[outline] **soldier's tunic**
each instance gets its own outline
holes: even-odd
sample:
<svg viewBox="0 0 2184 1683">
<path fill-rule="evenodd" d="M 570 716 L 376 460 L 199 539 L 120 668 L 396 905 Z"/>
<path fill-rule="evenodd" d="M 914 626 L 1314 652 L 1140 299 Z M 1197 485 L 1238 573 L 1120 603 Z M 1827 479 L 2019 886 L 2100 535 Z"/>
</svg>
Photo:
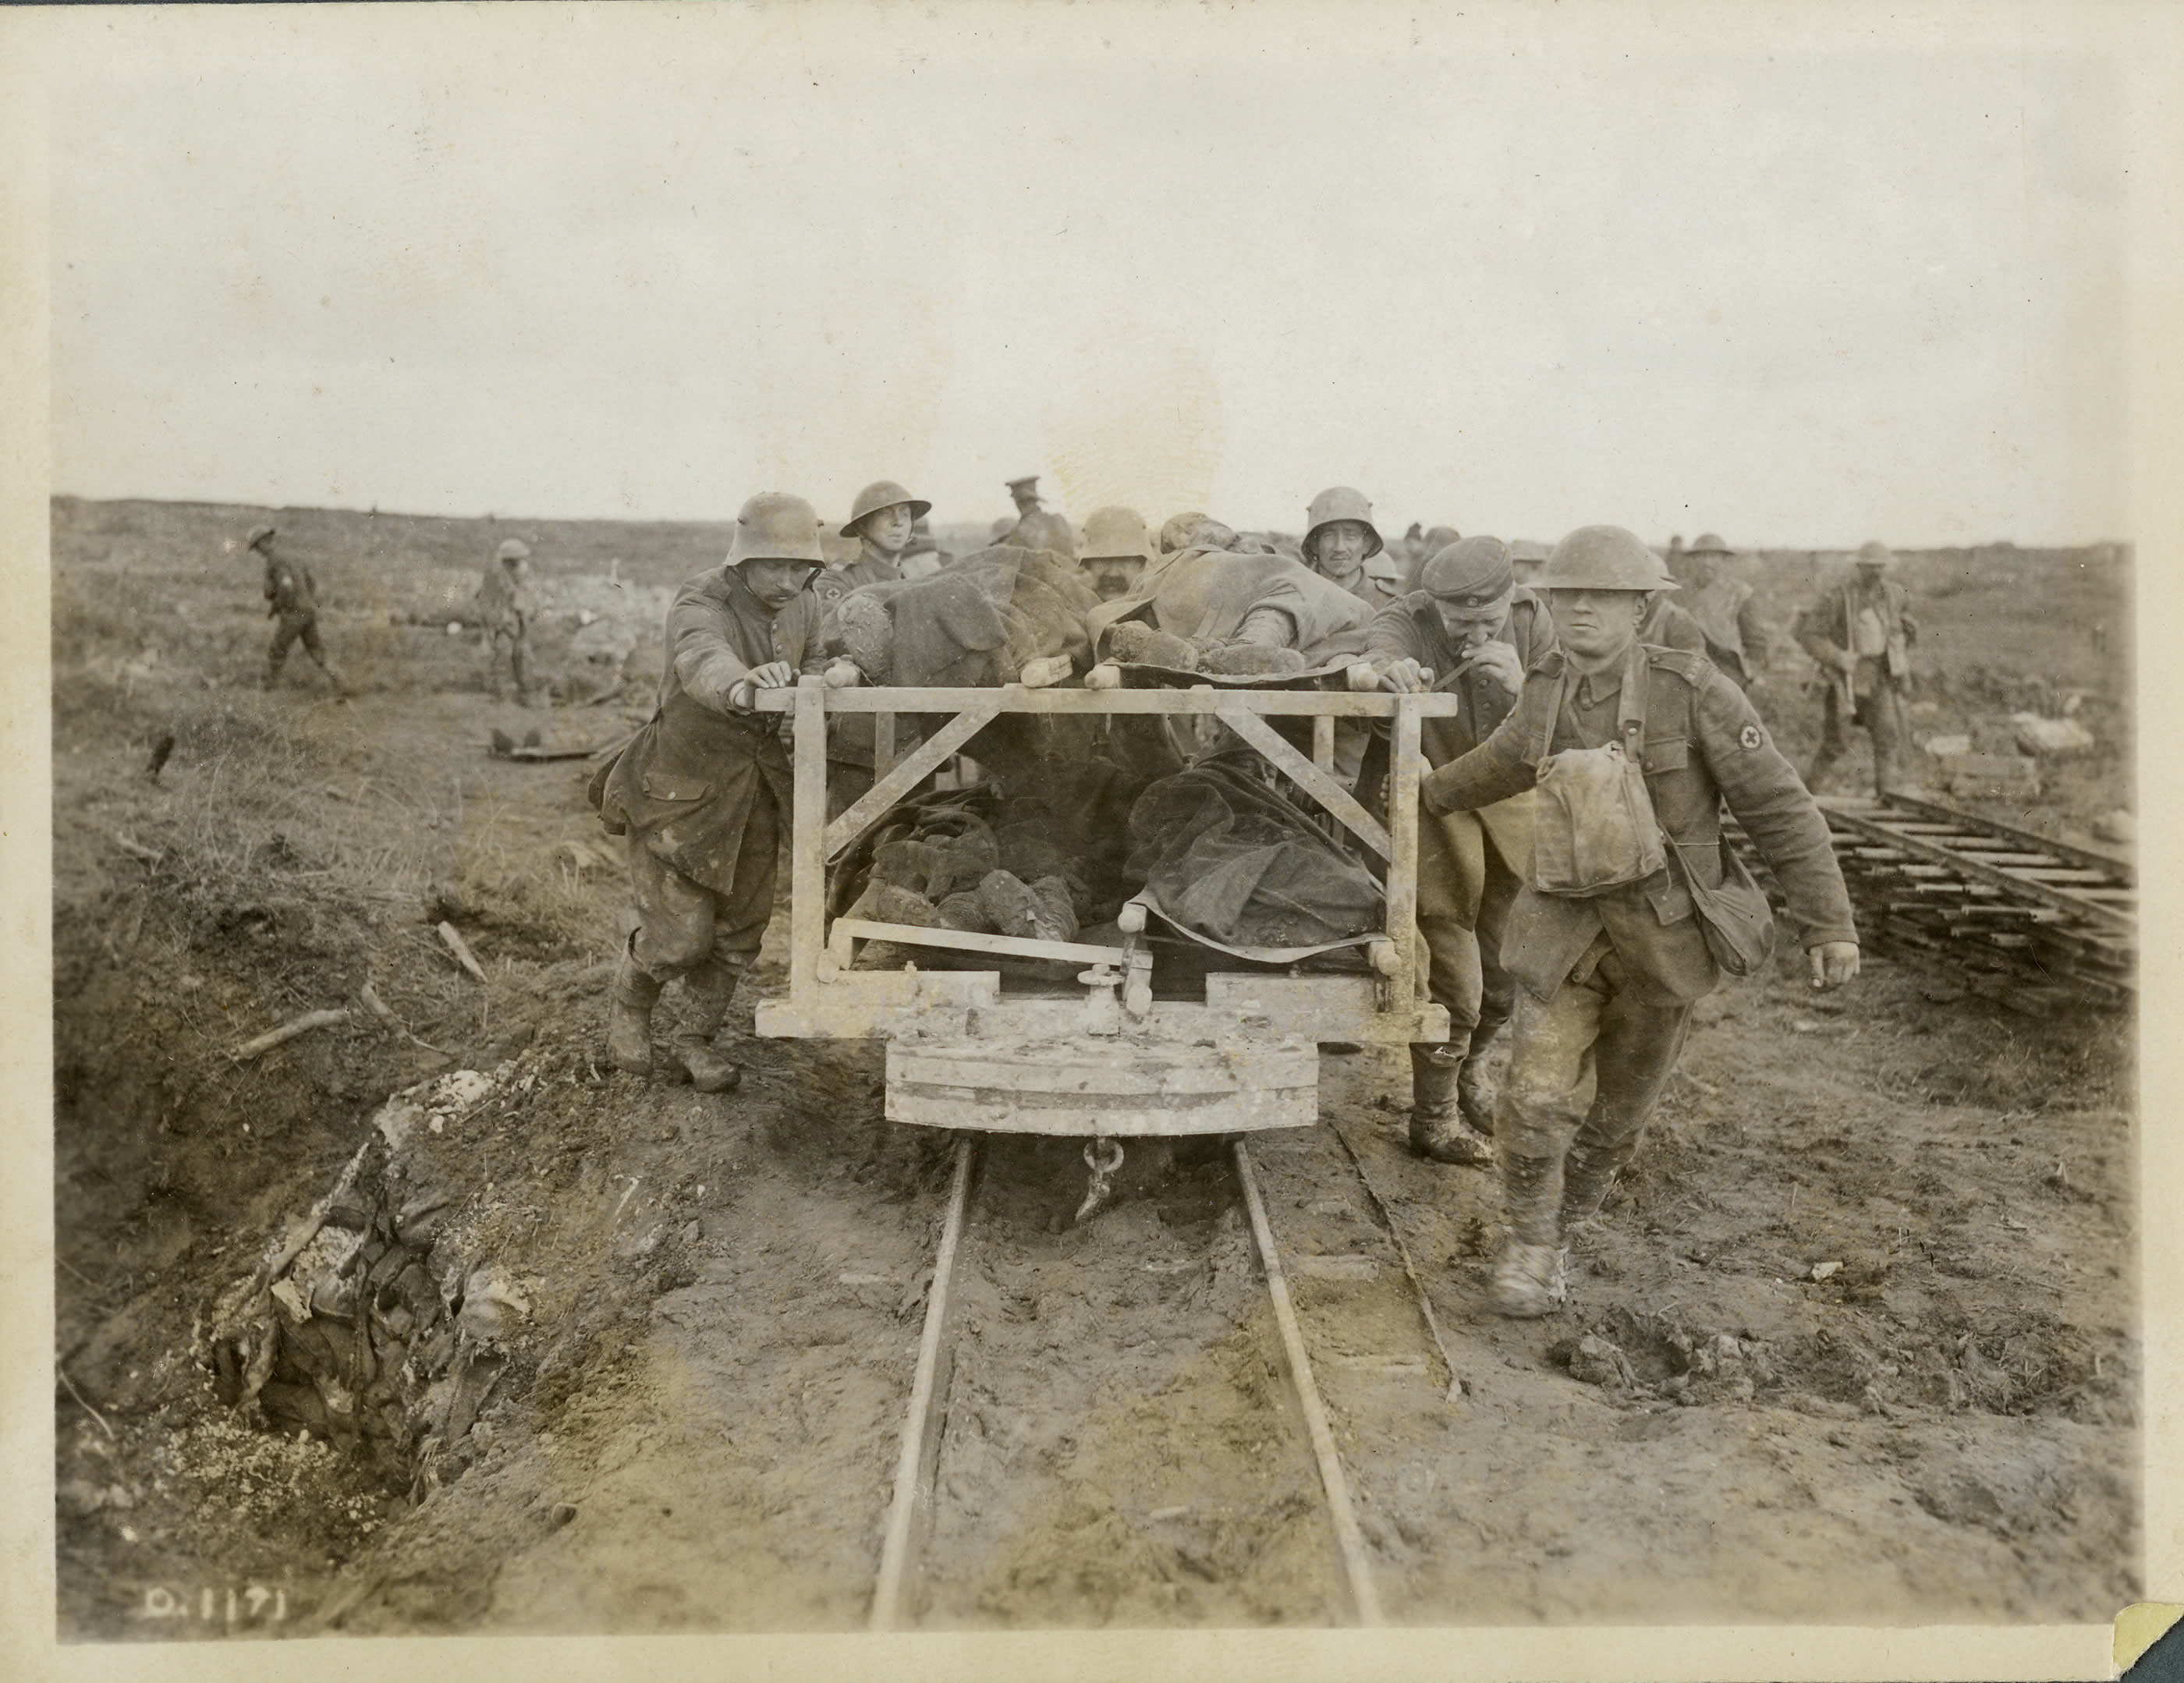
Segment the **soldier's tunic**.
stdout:
<svg viewBox="0 0 2184 1683">
<path fill-rule="evenodd" d="M 1529 1245 L 1557 1243 L 1565 1156 L 1582 1155 L 1594 1175 L 1611 1174 L 1629 1158 L 1683 1043 L 1691 1005 L 1719 980 L 1684 879 L 1667 867 L 1643 882 L 1583 898 L 1519 889 L 1509 918 L 1502 960 L 1519 986 L 1511 1062 L 1495 1121 L 1518 1240 Z M 1851 910 L 1825 821 L 1740 689 L 1701 655 L 1642 645 L 1638 651 L 1646 687 L 1643 774 L 1657 817 L 1684 870 L 1708 887 L 1721 881 L 1719 839 L 1723 801 L 1759 849 L 1786 896 L 1786 917 L 1802 946 L 1855 940 Z M 1557 649 L 1531 667 L 1515 708 L 1483 745 L 1424 780 L 1420 799 L 1434 812 L 1476 809 L 1533 788 L 1544 752 L 1598 746 L 1618 738 L 1624 666 L 1573 681 L 1557 718 L 1546 717 L 1566 664 Z"/>
<path fill-rule="evenodd" d="M 1706 643 L 1705 651 L 1719 667 L 1744 688 L 1749 688 L 1753 675 L 1766 665 L 1769 633 L 1759 616 L 1753 587 L 1745 581 L 1718 575 L 1704 585 L 1681 592 L 1677 604 L 1698 624 Z"/>
<path fill-rule="evenodd" d="M 784 660 L 801 673 L 821 669 L 820 605 L 808 590 L 770 616 L 733 569 L 723 564 L 685 582 L 669 610 L 666 632 L 666 655 L 658 712 L 593 784 L 595 800 L 609 833 L 627 835 L 628 863 L 640 924 L 631 948 L 638 967 L 660 981 L 686 973 L 710 960 L 740 965 L 756 954 L 771 914 L 779 838 L 792 798 L 792 773 L 783 738 L 787 716 L 737 712 L 727 701 L 732 687 L 759 666 Z"/>
<path fill-rule="evenodd" d="M 1311 561 L 1306 565 L 1329 582 L 1363 604 L 1368 615 L 1375 614 L 1403 600 L 1399 577 L 1392 576 L 1392 569 L 1379 566 L 1385 554 L 1384 549 L 1363 563 L 1358 572 L 1346 581 L 1332 577 Z M 1363 721 L 1338 720 L 1336 726 L 1333 773 L 1346 789 L 1357 789 L 1373 735 Z"/>
<path fill-rule="evenodd" d="M 505 659 L 512 672 L 520 695 L 528 695 L 531 688 L 529 627 L 541 609 L 541 595 L 536 585 L 527 577 L 521 578 L 498 560 L 485 570 L 476 597 L 483 627 L 488 686 L 499 692 L 501 664 Z"/>
<path fill-rule="evenodd" d="M 1377 555 L 1347 581 L 1338 579 L 1314 566 L 1313 570 L 1363 603 L 1370 611 L 1376 612 L 1403 600 L 1399 572 L 1391 570 L 1384 574 L 1376 574 L 1373 568 L 1380 557 Z"/>
<path fill-rule="evenodd" d="M 1520 798 L 1474 811 L 1421 814 L 1416 920 L 1429 954 L 1428 995 L 1450 1011 L 1452 1039 L 1470 1030 L 1481 1045 L 1508 1019 L 1514 1003 L 1514 983 L 1500 960 L 1503 933 L 1529 856 L 1529 802 Z M 1381 610 L 1368 627 L 1368 660 L 1408 657 L 1437 674 L 1436 689 L 1457 695 L 1461 709 L 1454 717 L 1423 721 L 1420 744 L 1426 760 L 1435 767 L 1451 763 L 1486 740 L 1518 700 L 1475 670 L 1449 680 L 1463 655 L 1443 625 L 1431 594 L 1421 589 Z M 1555 645 L 1554 629 L 1545 605 L 1533 591 L 1520 586 L 1512 589 L 1508 621 L 1495 639 L 1512 645 L 1528 669 Z M 1364 783 L 1378 784 L 1369 769 Z"/>
<path fill-rule="evenodd" d="M 1795 628 L 1797 641 L 1822 666 L 1825 683 L 1822 739 L 1808 778 L 1814 785 L 1847 750 L 1849 727 L 1862 725 L 1872 736 L 1877 791 L 1886 794 L 1896 786 L 1906 732 L 1900 694 L 1910 674 L 1908 648 L 1919 633 L 1903 588 L 1883 577 L 1870 587 L 1855 577 L 1802 612 Z M 1855 671 L 1849 675 L 1850 705 L 1845 708 L 1838 658 L 1847 653 L 1856 656 Z"/>
<path fill-rule="evenodd" d="M 1667 593 L 1658 594 L 1638 628 L 1637 639 L 1640 644 L 1708 655 L 1707 637 L 1699 621 Z"/>
<path fill-rule="evenodd" d="M 265 566 L 263 593 L 269 604 L 269 616 L 276 619 L 276 628 L 268 653 L 268 681 L 281 672 L 292 644 L 299 639 L 309 655 L 323 668 L 326 663 L 316 622 L 317 609 L 315 582 L 307 567 L 275 554 L 270 539 L 262 547 Z"/>
</svg>

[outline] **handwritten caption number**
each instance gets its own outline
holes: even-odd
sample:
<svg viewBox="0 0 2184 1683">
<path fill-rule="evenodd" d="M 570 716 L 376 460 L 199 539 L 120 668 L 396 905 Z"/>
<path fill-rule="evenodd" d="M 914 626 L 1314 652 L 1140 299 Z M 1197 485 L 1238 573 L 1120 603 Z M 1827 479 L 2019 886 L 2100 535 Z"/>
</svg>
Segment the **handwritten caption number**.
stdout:
<svg viewBox="0 0 2184 1683">
<path fill-rule="evenodd" d="M 231 1585 L 221 1591 L 207 1585 L 193 1595 L 157 1585 L 146 1589 L 138 1616 L 150 1619 L 194 1621 L 200 1623 L 223 1622 L 229 1626 L 257 1623 L 276 1624 L 286 1620 L 287 1610 L 285 1589 L 252 1585 L 239 1589 Z"/>
</svg>

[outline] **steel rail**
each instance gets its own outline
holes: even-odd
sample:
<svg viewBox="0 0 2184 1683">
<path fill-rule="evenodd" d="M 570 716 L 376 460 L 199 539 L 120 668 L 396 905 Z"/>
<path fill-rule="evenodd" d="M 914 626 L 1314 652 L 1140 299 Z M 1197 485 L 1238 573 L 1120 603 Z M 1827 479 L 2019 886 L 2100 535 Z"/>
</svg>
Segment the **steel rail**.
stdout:
<svg viewBox="0 0 2184 1683">
<path fill-rule="evenodd" d="M 898 1629 L 917 1523 L 930 1514 L 933 1452 L 937 1449 L 953 1357 L 946 1346 L 947 1325 L 952 1301 L 952 1277 L 966 1223 L 977 1136 L 967 1133 L 957 1141 L 949 1206 L 928 1291 L 916 1370 L 899 1454 L 869 1628 L 878 1632 Z"/>
<path fill-rule="evenodd" d="M 1303 1411 L 1359 1624 L 1371 1628 L 1385 1623 L 1332 1431 L 1312 1372 L 1274 1239 L 1245 1143 L 1240 1140 L 1233 1145 L 1234 1156 L 1265 1274 L 1294 1387 Z"/>
<path fill-rule="evenodd" d="M 868 1626 L 872 1631 L 900 1630 L 911 1621 L 910 1598 L 920 1539 L 932 1519 L 938 1458 L 953 1366 L 950 1326 L 956 1294 L 954 1277 L 967 1223 L 978 1136 L 967 1133 L 957 1142 L 950 1199 L 928 1290 L 916 1368 L 902 1432 Z M 1304 1418 L 1357 1622 L 1368 1627 L 1385 1623 L 1332 1429 L 1312 1374 L 1267 1210 L 1245 1145 L 1240 1140 L 1233 1145 L 1234 1161 L 1295 1392 Z M 1428 1309 L 1429 1325 L 1457 1390 L 1454 1370 Z"/>
</svg>

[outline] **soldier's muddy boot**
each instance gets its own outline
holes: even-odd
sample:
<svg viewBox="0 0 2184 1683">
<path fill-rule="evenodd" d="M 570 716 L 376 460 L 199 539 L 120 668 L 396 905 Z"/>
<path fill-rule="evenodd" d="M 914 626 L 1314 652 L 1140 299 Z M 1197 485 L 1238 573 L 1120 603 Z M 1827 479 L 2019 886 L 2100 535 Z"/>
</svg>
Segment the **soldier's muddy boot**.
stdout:
<svg viewBox="0 0 2184 1683">
<path fill-rule="evenodd" d="M 1565 1158 L 1563 1188 L 1560 1207 L 1560 1225 L 1564 1232 L 1596 1215 L 1630 1153 L 1606 1151 L 1574 1144 Z"/>
<path fill-rule="evenodd" d="M 684 1017 L 671 1044 L 671 1058 L 698 1091 L 710 1094 L 729 1091 L 739 1084 L 741 1069 L 715 1045 L 715 1037 L 733 1000 L 739 969 L 710 960 L 685 978 Z"/>
<path fill-rule="evenodd" d="M 633 958 L 634 933 L 625 949 L 612 986 L 607 1039 L 607 1058 L 614 1067 L 637 1075 L 649 1075 L 652 1067 L 650 1027 L 652 1011 L 663 984 L 639 967 Z"/>
<path fill-rule="evenodd" d="M 1567 1251 L 1560 1243 L 1560 1227 L 1552 1212 L 1557 1193 L 1555 1160 L 1504 1153 L 1500 1164 L 1506 1212 L 1511 1226 L 1510 1236 L 1496 1262 L 1490 1287 L 1489 1307 L 1497 1314 L 1517 1318 L 1536 1318 L 1552 1312 L 1568 1297 L 1564 1266 Z"/>
<path fill-rule="evenodd" d="M 1462 1045 L 1451 1041 L 1443 1045 L 1414 1042 L 1411 1046 L 1414 1099 L 1409 1122 L 1409 1143 L 1413 1151 L 1436 1162 L 1466 1166 L 1489 1167 L 1496 1161 L 1492 1138 L 1479 1131 L 1466 1120 L 1458 1104 L 1458 1083 L 1465 1058 Z"/>
<path fill-rule="evenodd" d="M 1552 1312 L 1568 1299 L 1565 1270 L 1567 1248 L 1520 1242 L 1512 1239 L 1505 1248 L 1492 1276 L 1489 1305 L 1497 1314 L 1515 1318 L 1539 1318 Z"/>
<path fill-rule="evenodd" d="M 1465 1122 L 1479 1134 L 1490 1139 L 1494 1134 L 1493 1115 L 1496 1091 L 1486 1072 L 1485 1056 L 1502 1025 L 1501 1021 L 1482 1022 L 1474 1029 L 1457 1077 L 1457 1093 L 1459 1111 Z"/>
</svg>

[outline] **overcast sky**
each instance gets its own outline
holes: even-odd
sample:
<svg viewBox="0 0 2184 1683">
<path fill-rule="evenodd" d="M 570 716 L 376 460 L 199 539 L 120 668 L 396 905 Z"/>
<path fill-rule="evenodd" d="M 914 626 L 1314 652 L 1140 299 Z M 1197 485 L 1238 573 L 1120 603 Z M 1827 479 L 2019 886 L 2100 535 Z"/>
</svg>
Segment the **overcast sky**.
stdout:
<svg viewBox="0 0 2184 1683">
<path fill-rule="evenodd" d="M 1558 9 L 1516 6 L 1420 27 L 1398 8 L 1144 12 L 1117 8 L 863 8 L 823 5 L 691 12 L 432 8 L 427 40 L 314 8 L 211 8 L 221 42 L 154 63 L 85 55 L 53 93 L 53 475 L 60 492 L 540 516 L 726 517 L 754 490 L 796 490 L 835 518 L 867 479 L 900 477 L 952 521 L 1004 512 L 1003 479 L 1035 471 L 1075 517 L 1111 500 L 1296 529 L 1313 491 L 1354 483 L 1396 532 L 1412 519 L 1547 539 L 1588 521 L 1797 545 L 2126 537 L 2120 404 L 2124 157 L 2110 67 L 2044 50 L 1906 52 L 1847 34 L 1797 43 L 1624 23 L 1612 41 Z"/>
</svg>

